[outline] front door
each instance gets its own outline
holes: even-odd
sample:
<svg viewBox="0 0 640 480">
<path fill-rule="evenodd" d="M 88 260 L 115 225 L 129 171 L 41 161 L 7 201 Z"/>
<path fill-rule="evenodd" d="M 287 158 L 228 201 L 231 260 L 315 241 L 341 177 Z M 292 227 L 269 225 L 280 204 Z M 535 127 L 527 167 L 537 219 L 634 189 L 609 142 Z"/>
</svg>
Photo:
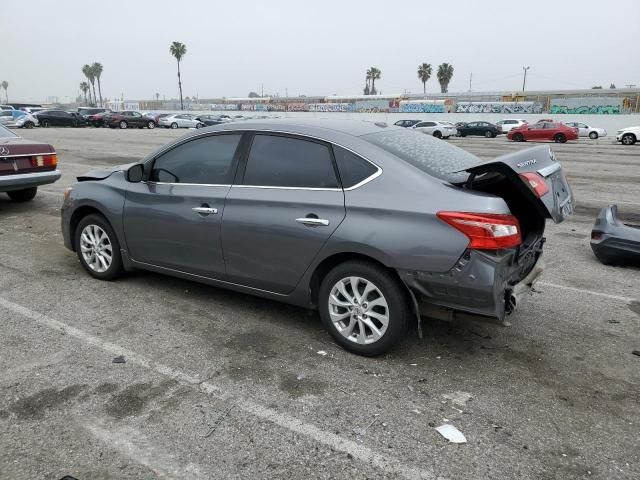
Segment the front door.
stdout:
<svg viewBox="0 0 640 480">
<path fill-rule="evenodd" d="M 241 134 L 219 134 L 186 141 L 152 160 L 147 181 L 132 184 L 127 192 L 124 211 L 124 226 L 127 248 L 130 256 L 135 261 L 207 277 L 224 279 L 225 271 L 220 238 L 221 223 L 225 207 L 225 200 L 234 176 L 237 163 L 236 155 Z"/>
<path fill-rule="evenodd" d="M 319 251 L 345 217 L 344 194 L 338 182 L 330 145 L 294 136 L 255 134 L 250 151 L 246 159 L 242 181 L 232 187 L 227 197 L 222 228 L 222 244 L 229 281 L 255 288 L 286 294 L 293 290 Z"/>
</svg>

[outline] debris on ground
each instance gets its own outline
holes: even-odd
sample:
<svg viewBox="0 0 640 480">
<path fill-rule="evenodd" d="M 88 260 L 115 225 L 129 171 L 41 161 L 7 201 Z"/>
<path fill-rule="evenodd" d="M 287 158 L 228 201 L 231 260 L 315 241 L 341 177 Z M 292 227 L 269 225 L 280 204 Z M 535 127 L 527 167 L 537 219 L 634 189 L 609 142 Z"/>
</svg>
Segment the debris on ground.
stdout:
<svg viewBox="0 0 640 480">
<path fill-rule="evenodd" d="M 321 355 L 322 356 L 326 356 L 327 354 L 327 352 L 323 350 L 319 350 L 318 352 L 317 350 L 317 354 Z"/>
<path fill-rule="evenodd" d="M 457 428 L 449 424 L 445 424 L 435 428 L 439 433 L 451 443 L 466 443 L 467 441 L 464 435 Z"/>
<path fill-rule="evenodd" d="M 410 411 L 413 413 L 419 414 L 423 413 L 421 411 L 417 409 L 414 409 Z"/>
<path fill-rule="evenodd" d="M 457 391 L 455 392 L 442 395 L 450 401 L 455 404 L 459 406 L 464 406 L 469 400 L 474 397 L 468 392 Z"/>
<path fill-rule="evenodd" d="M 366 435 L 367 431 L 378 419 L 379 414 L 374 414 L 374 419 L 365 427 L 356 427 L 352 430 L 358 441 L 362 441 L 361 438 L 362 436 Z M 385 425 L 387 424 L 382 424 Z"/>
<path fill-rule="evenodd" d="M 305 374 L 301 373 L 302 374 L 298 374 L 296 378 L 298 379 L 296 380 L 303 380 L 306 376 Z"/>
<path fill-rule="evenodd" d="M 112 363 L 122 363 L 122 364 L 126 363 L 126 361 L 124 355 L 121 355 L 114 358 L 113 357 Z"/>
<path fill-rule="evenodd" d="M 218 416 L 214 423 L 212 424 L 206 423 L 209 428 L 209 429 L 207 433 L 203 435 L 198 435 L 203 438 L 207 438 L 213 434 L 221 423 L 225 420 L 226 416 L 228 416 L 231 411 L 235 406 L 235 405 L 230 406 L 225 413 Z"/>
<path fill-rule="evenodd" d="M 633 350 L 632 353 L 633 355 L 640 356 L 640 350 Z"/>
</svg>

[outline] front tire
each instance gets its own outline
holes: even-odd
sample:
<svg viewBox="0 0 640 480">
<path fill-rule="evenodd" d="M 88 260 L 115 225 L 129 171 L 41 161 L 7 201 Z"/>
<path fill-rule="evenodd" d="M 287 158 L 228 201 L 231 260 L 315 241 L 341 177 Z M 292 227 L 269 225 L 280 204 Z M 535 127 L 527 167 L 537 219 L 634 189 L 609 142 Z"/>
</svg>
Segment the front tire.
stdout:
<svg viewBox="0 0 640 480">
<path fill-rule="evenodd" d="M 150 129 L 154 129 L 155 127 L 155 122 L 151 121 L 149 121 L 147 125 L 147 128 Z"/>
<path fill-rule="evenodd" d="M 75 233 L 75 246 L 77 255 L 84 269 L 95 278 L 109 281 L 118 278 L 124 272 L 120 250 L 120 246 L 117 238 L 109 223 L 101 214 L 90 214 L 79 221 Z"/>
<path fill-rule="evenodd" d="M 325 326 L 335 341 L 347 350 L 360 355 L 373 356 L 384 353 L 394 346 L 406 333 L 410 311 L 408 307 L 409 303 L 404 288 L 394 276 L 384 268 L 372 263 L 361 261 L 349 261 L 337 266 L 326 275 L 321 284 L 318 300 L 320 315 Z"/>
<path fill-rule="evenodd" d="M 636 136 L 630 133 L 628 133 L 623 135 L 621 139 L 621 143 L 625 145 L 633 145 L 637 142 Z"/>
<path fill-rule="evenodd" d="M 128 126 L 127 122 L 123 120 L 124 121 L 120 121 L 118 125 L 120 129 L 127 129 L 128 127 Z"/>
<path fill-rule="evenodd" d="M 442 138 L 442 133 L 439 131 L 437 130 L 433 132 L 433 136 L 437 138 Z"/>
<path fill-rule="evenodd" d="M 560 133 L 559 133 L 554 136 L 554 141 L 557 143 L 566 143 L 567 139 L 565 135 Z"/>
<path fill-rule="evenodd" d="M 45 119 L 40 122 L 41 127 L 44 128 L 49 128 L 50 126 L 50 121 Z"/>
<path fill-rule="evenodd" d="M 597 139 L 598 137 L 598 133 L 596 132 L 590 132 L 589 134 L 589 138 L 593 140 Z"/>
<path fill-rule="evenodd" d="M 517 133 L 512 136 L 513 140 L 513 141 L 518 142 L 522 142 L 524 141 L 524 137 L 521 133 Z"/>
<path fill-rule="evenodd" d="M 24 128 L 31 129 L 34 127 L 34 123 L 30 121 L 27 121 L 23 126 Z"/>
<path fill-rule="evenodd" d="M 32 200 L 36 195 L 37 191 L 37 187 L 32 187 L 24 189 L 11 191 L 7 192 L 7 194 L 12 201 L 17 202 L 24 202 Z"/>
<path fill-rule="evenodd" d="M 493 136 L 492 132 L 490 131 L 486 131 L 484 135 L 487 138 L 492 138 Z"/>
<path fill-rule="evenodd" d="M 170 128 L 175 129 L 179 128 L 178 127 L 178 124 L 175 122 L 173 122 L 170 126 Z"/>
</svg>

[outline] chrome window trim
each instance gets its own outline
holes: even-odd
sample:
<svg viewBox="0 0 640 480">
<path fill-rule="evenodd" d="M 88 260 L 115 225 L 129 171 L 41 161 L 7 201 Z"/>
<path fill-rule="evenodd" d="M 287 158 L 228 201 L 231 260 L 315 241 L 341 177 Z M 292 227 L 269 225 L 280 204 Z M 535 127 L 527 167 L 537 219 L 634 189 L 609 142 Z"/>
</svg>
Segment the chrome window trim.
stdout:
<svg viewBox="0 0 640 480">
<path fill-rule="evenodd" d="M 192 140 L 202 137 L 213 136 L 217 133 L 228 132 L 236 133 L 240 135 L 247 132 L 268 134 L 271 133 L 284 134 L 298 136 L 316 140 L 340 147 L 361 158 L 376 167 L 377 171 L 357 184 L 347 188 L 324 188 L 302 187 L 268 186 L 261 186 L 232 184 L 231 187 L 257 188 L 270 189 L 295 190 L 328 191 L 352 191 L 372 181 L 382 175 L 383 169 L 374 162 L 348 147 L 316 136 L 283 130 L 267 130 L 251 128 L 245 128 L 241 129 L 228 129 L 216 130 L 213 132 L 203 132 L 192 136 L 188 139 L 178 144 L 168 146 L 150 159 L 147 161 L 152 162 L 168 151 Z M 172 185 L 195 185 L 206 186 L 210 184 L 202 184 L 166 183 Z M 227 186 L 225 185 L 219 185 L 211 184 L 214 186 Z M 148 182 L 153 183 L 161 184 L 161 182 Z"/>
</svg>

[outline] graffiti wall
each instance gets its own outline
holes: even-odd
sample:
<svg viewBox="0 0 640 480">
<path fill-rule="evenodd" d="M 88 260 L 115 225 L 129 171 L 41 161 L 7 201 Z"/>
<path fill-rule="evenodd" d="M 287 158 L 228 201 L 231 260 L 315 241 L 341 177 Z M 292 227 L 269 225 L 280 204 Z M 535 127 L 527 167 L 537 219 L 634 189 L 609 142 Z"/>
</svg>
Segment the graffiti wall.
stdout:
<svg viewBox="0 0 640 480">
<path fill-rule="evenodd" d="M 286 104 L 287 110 L 287 111 L 292 112 L 303 112 L 308 111 L 308 106 L 306 103 L 302 103 L 298 102 L 300 103 L 290 103 Z"/>
<path fill-rule="evenodd" d="M 618 114 L 623 112 L 623 99 L 613 97 L 575 97 L 573 98 L 555 98 L 551 99 L 550 114 Z"/>
<path fill-rule="evenodd" d="M 399 111 L 403 113 L 445 113 L 445 105 L 444 101 L 435 101 L 403 101 L 399 102 Z"/>
<path fill-rule="evenodd" d="M 397 102 L 381 99 L 374 100 L 356 100 L 355 105 L 355 111 L 362 113 L 381 113 L 396 112 L 398 111 Z M 394 103 L 397 105 L 394 108 Z"/>
<path fill-rule="evenodd" d="M 236 104 L 210 104 L 210 108 L 212 111 L 231 110 L 239 110 L 238 105 Z"/>
<path fill-rule="evenodd" d="M 516 114 L 521 114 L 542 113 L 543 107 L 541 103 L 535 102 L 505 102 L 498 101 L 494 102 L 457 102 L 453 111 L 457 113 L 493 113 Z"/>
<path fill-rule="evenodd" d="M 352 103 L 313 103 L 308 105 L 308 111 L 313 112 L 354 112 L 356 106 Z"/>
</svg>

